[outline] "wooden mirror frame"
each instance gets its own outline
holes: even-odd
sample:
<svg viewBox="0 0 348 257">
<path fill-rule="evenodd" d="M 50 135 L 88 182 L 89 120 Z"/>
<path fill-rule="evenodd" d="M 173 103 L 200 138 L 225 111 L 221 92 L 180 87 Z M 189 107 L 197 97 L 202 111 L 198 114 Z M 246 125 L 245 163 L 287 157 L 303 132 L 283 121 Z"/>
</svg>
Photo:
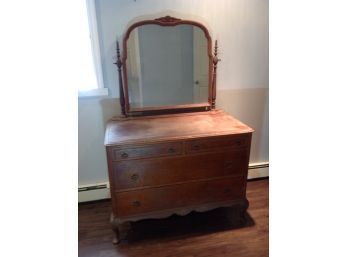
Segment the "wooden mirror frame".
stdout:
<svg viewBox="0 0 348 257">
<path fill-rule="evenodd" d="M 199 22 L 188 20 L 184 20 L 169 16 L 162 17 L 152 20 L 145 20 L 134 23 L 125 32 L 123 40 L 123 51 L 122 58 L 120 54 L 119 41 L 116 42 L 116 46 L 117 60 L 114 64 L 118 67 L 120 95 L 120 102 L 122 115 L 126 116 L 133 116 L 158 114 L 174 113 L 196 111 L 208 111 L 215 108 L 216 90 L 216 74 L 217 64 L 220 59 L 217 58 L 217 41 L 215 41 L 214 56 L 212 53 L 212 42 L 211 37 L 206 27 Z M 202 29 L 208 42 L 207 52 L 209 57 L 208 78 L 208 102 L 204 103 L 163 106 L 159 106 L 140 108 L 130 108 L 129 100 L 127 70 L 126 66 L 127 56 L 127 41 L 129 38 L 130 34 L 134 29 L 143 25 L 147 25 L 151 24 L 163 26 L 175 26 L 183 24 L 196 26 Z"/>
</svg>

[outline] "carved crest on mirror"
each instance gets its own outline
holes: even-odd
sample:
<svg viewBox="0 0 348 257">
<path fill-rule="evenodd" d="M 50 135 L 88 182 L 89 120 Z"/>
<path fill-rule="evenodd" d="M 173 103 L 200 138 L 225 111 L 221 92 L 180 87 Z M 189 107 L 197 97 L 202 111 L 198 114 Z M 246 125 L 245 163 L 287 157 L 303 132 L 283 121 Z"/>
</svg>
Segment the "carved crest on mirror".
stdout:
<svg viewBox="0 0 348 257">
<path fill-rule="evenodd" d="M 134 23 L 125 32 L 122 44 L 122 55 L 120 51 L 119 41 L 116 42 L 117 66 L 119 78 L 121 111 L 124 116 L 132 116 L 154 114 L 187 112 L 194 111 L 208 111 L 215 108 L 216 90 L 216 71 L 218 60 L 217 56 L 218 48 L 216 40 L 213 53 L 211 37 L 206 27 L 199 22 L 181 19 L 170 16 L 166 16 L 152 20 L 145 20 Z"/>
</svg>

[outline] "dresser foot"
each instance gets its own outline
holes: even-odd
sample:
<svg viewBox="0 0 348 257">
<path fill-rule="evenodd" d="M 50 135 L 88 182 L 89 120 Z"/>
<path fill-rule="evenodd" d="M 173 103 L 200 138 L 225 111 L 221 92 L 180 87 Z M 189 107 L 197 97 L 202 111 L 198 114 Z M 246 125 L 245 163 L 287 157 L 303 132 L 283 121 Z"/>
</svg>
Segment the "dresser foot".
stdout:
<svg viewBox="0 0 348 257">
<path fill-rule="evenodd" d="M 249 203 L 247 199 L 245 199 L 245 201 L 240 206 L 239 214 L 240 216 L 240 221 L 242 225 L 245 225 L 247 222 L 247 211 L 246 211 L 249 206 Z"/>
<path fill-rule="evenodd" d="M 243 225 L 245 225 L 247 221 L 246 216 L 246 210 L 240 210 L 240 221 L 241 225 L 245 226 Z"/>
<path fill-rule="evenodd" d="M 115 236 L 112 241 L 112 243 L 116 245 L 117 244 L 120 242 L 119 237 L 116 235 Z M 114 233 L 116 234 L 116 232 Z"/>
<path fill-rule="evenodd" d="M 114 233 L 114 237 L 112 241 L 113 244 L 118 244 L 120 241 L 120 224 L 116 218 L 115 220 L 112 214 L 110 220 L 111 221 L 112 229 Z"/>
<path fill-rule="evenodd" d="M 112 229 L 114 233 L 114 237 L 112 241 L 114 245 L 115 244 L 121 243 L 120 242 L 131 229 L 131 222 L 128 221 L 122 222 L 118 219 L 114 218 L 112 214 L 111 216 L 111 219 Z"/>
</svg>

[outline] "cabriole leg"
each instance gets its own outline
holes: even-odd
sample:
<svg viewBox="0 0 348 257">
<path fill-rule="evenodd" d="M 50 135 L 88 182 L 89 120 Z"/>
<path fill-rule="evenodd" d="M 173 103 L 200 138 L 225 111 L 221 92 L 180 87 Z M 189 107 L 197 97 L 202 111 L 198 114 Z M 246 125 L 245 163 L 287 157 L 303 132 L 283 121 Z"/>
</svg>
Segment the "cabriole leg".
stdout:
<svg viewBox="0 0 348 257">
<path fill-rule="evenodd" d="M 113 244 L 118 244 L 120 241 L 120 224 L 117 219 L 114 218 L 112 214 L 111 217 L 111 221 L 112 229 L 114 233 Z"/>
</svg>

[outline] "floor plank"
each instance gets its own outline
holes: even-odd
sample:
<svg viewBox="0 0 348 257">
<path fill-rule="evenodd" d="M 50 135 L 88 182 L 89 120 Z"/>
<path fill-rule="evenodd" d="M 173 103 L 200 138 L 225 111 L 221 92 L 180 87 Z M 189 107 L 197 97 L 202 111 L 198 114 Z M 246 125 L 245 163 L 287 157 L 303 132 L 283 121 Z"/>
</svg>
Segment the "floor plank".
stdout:
<svg viewBox="0 0 348 257">
<path fill-rule="evenodd" d="M 111 242 L 113 234 L 109 222 L 111 204 L 109 200 L 101 202 L 83 204 L 79 205 L 79 257 L 127 257 L 136 256 L 177 257 L 240 256 L 261 257 L 268 256 L 268 232 L 269 228 L 268 217 L 268 192 L 269 184 L 268 179 L 254 181 L 249 181 L 247 188 L 247 197 L 250 203 L 248 211 L 248 218 L 246 226 L 242 227 L 235 219 L 236 214 L 229 208 L 222 208 L 203 213 L 192 213 L 184 217 L 174 216 L 166 219 L 138 221 L 132 224 L 132 230 L 120 244 L 115 246 Z"/>
</svg>

